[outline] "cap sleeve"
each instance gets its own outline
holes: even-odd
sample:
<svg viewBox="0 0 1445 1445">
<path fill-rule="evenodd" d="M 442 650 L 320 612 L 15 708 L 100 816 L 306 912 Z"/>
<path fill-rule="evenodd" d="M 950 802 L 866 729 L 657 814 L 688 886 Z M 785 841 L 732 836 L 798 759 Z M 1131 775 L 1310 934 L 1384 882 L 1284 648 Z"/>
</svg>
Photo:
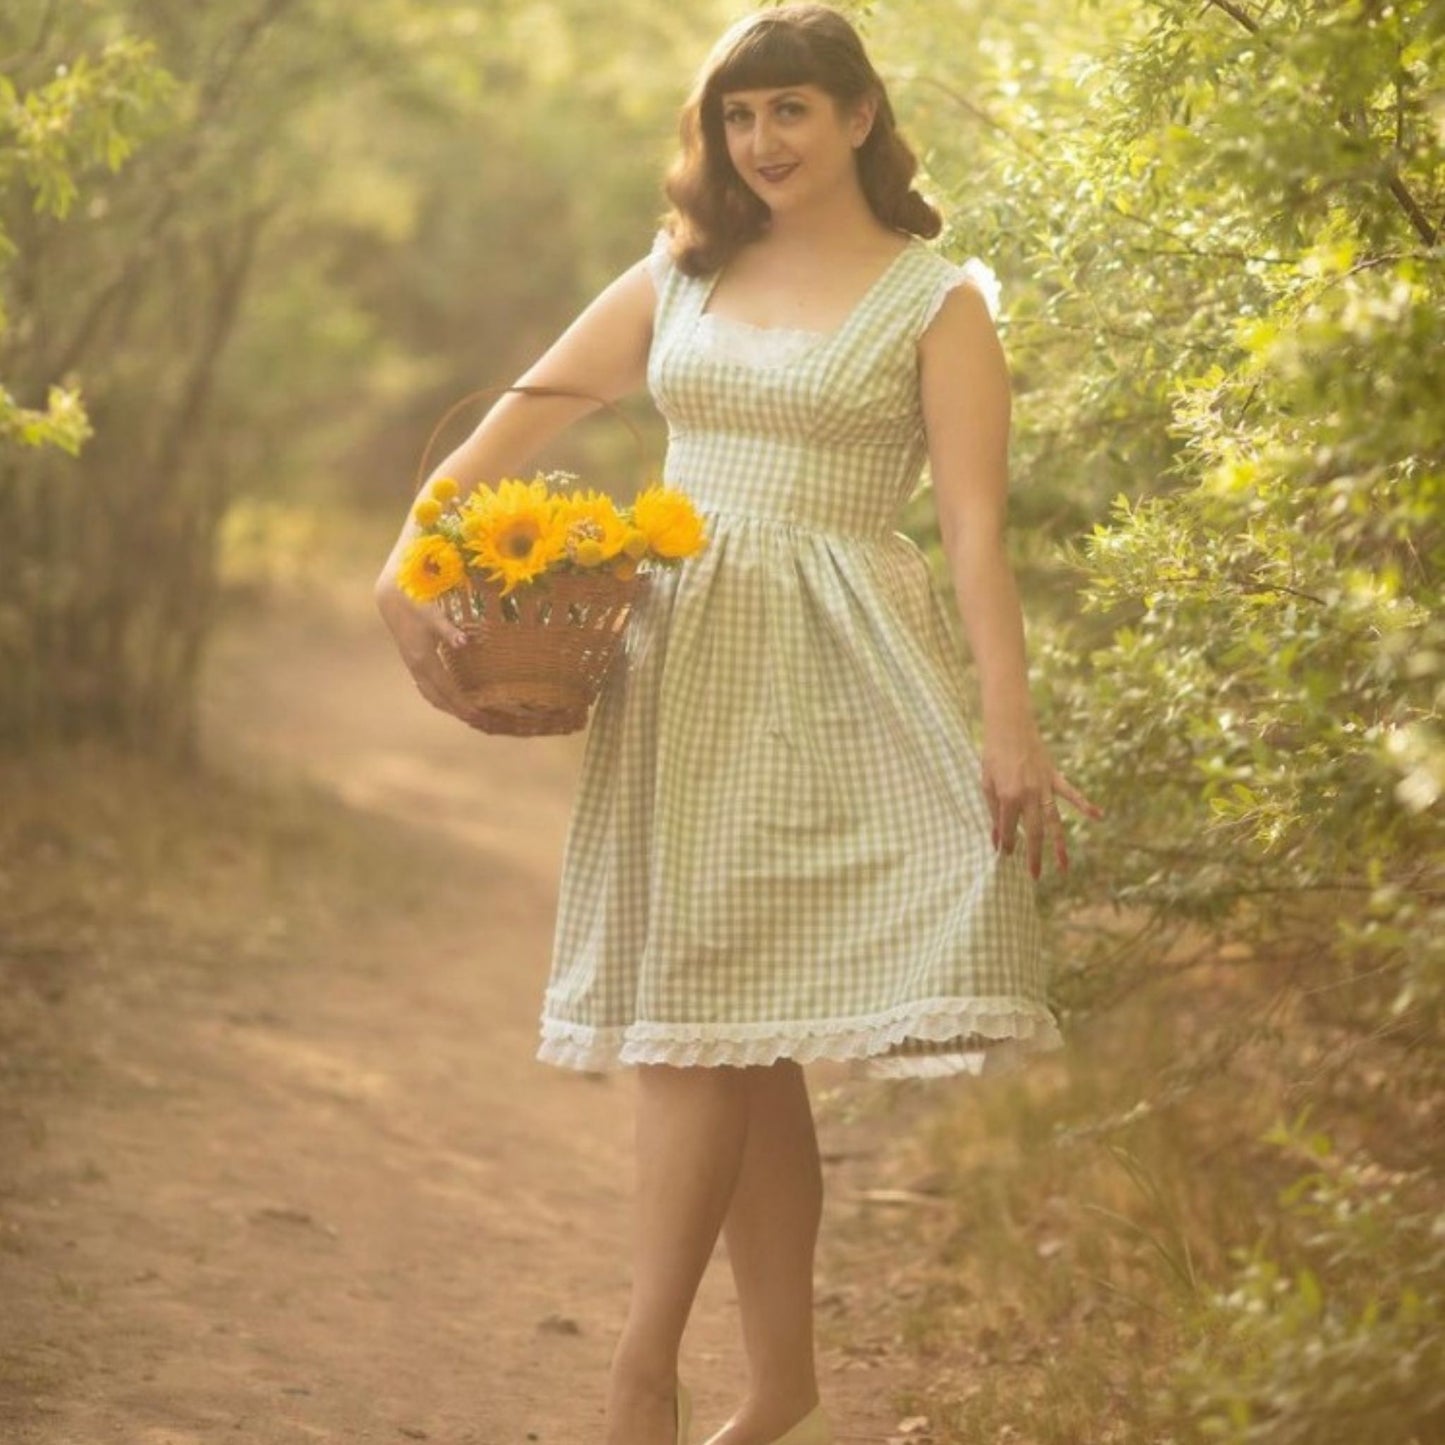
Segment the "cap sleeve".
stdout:
<svg viewBox="0 0 1445 1445">
<path fill-rule="evenodd" d="M 991 318 L 997 321 L 1001 288 L 996 274 L 981 258 L 974 256 L 957 265 L 952 266 L 940 276 L 926 309 L 920 331 L 925 330 L 935 317 L 948 293 L 961 284 L 972 283 L 982 294 Z"/>
<path fill-rule="evenodd" d="M 655 289 L 660 292 L 666 280 L 672 265 L 668 249 L 670 240 L 669 235 L 665 229 L 660 229 L 655 235 L 647 261 L 648 267 Z"/>
</svg>

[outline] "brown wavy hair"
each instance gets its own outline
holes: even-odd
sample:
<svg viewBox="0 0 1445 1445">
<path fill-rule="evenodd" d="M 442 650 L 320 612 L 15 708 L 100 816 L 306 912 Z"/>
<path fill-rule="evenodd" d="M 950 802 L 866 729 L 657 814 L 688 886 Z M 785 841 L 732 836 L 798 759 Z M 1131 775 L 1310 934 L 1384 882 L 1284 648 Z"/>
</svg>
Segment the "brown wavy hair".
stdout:
<svg viewBox="0 0 1445 1445">
<path fill-rule="evenodd" d="M 877 218 L 892 228 L 931 239 L 942 230 L 941 214 L 911 186 L 919 162 L 899 133 L 887 93 L 851 23 L 838 11 L 819 3 L 790 3 L 747 15 L 722 34 L 701 68 L 678 119 L 681 149 L 666 173 L 663 189 L 672 206 L 662 219 L 674 265 L 690 276 L 709 275 L 722 267 L 742 246 L 762 234 L 771 212 L 739 176 L 727 151 L 720 97 L 730 91 L 814 83 L 830 95 L 841 111 L 855 107 L 872 94 L 878 101 L 870 133 L 855 153 L 863 193 Z"/>
</svg>

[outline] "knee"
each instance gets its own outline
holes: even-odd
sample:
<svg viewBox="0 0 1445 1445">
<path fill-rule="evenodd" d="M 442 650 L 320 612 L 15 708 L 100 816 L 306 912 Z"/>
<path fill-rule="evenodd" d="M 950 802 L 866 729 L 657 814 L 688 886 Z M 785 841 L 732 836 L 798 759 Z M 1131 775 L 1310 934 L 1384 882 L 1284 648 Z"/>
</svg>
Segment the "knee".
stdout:
<svg viewBox="0 0 1445 1445">
<path fill-rule="evenodd" d="M 689 1091 L 704 1094 L 741 1095 L 746 1087 L 748 1070 L 741 1067 L 726 1065 L 711 1066 L 659 1064 L 643 1063 L 636 1067 L 640 1087 L 653 1091 L 666 1090 L 674 1092 Z"/>
</svg>

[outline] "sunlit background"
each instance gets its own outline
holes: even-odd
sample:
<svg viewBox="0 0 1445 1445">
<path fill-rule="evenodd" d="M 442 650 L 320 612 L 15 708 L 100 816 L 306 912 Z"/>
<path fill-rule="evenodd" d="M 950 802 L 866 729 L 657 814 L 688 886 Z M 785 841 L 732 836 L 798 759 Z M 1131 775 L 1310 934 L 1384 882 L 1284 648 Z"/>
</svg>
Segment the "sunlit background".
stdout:
<svg viewBox="0 0 1445 1445">
<path fill-rule="evenodd" d="M 525 740 L 477 734 L 419 698 L 375 614 L 370 588 L 410 504 L 431 426 L 459 396 L 516 379 L 598 290 L 650 248 L 681 102 L 714 37 L 748 6 L 690 1 L 6 0 L 0 28 L 0 1442 L 591 1440 L 609 1348 L 626 1302 L 626 1080 L 566 1076 L 530 1058 L 581 735 Z M 819 1275 L 821 1360 L 844 1440 L 1082 1445 L 1105 1442 L 1422 1445 L 1445 1438 L 1441 1042 L 1445 960 L 1445 620 L 1445 4 L 1367 0 L 886 0 L 850 6 L 947 227 L 936 246 L 995 268 L 1014 387 L 1011 530 L 1041 724 L 1061 771 L 1108 810 L 1096 824 L 1065 809 L 1072 868 L 1039 884 L 1067 1053 L 1012 1079 L 942 1087 L 814 1081 L 832 1188 Z M 576 426 L 546 457 L 626 500 L 665 457 L 661 419 L 635 396 L 645 452 L 605 413 Z M 719 1261 L 694 1332 L 702 1407 L 722 1418 L 742 1375 Z M 926 486 L 899 523 L 940 559 Z"/>
</svg>

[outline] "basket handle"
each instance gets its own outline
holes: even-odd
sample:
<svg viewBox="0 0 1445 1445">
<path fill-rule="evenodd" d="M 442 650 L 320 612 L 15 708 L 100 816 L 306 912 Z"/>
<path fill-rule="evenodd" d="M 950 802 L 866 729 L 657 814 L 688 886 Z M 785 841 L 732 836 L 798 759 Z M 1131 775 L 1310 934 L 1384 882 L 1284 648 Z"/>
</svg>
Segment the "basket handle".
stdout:
<svg viewBox="0 0 1445 1445">
<path fill-rule="evenodd" d="M 497 386 L 482 388 L 467 394 L 447 409 L 435 426 L 423 451 L 417 474 L 416 487 L 419 491 L 426 476 L 427 465 L 433 446 L 446 423 L 464 406 L 480 397 L 498 395 L 509 392 L 537 395 L 570 396 L 595 401 L 606 407 L 627 427 L 638 447 L 640 457 L 645 465 L 647 458 L 646 443 L 638 427 L 611 401 L 584 391 L 543 385 L 516 384 L 508 386 Z"/>
</svg>

